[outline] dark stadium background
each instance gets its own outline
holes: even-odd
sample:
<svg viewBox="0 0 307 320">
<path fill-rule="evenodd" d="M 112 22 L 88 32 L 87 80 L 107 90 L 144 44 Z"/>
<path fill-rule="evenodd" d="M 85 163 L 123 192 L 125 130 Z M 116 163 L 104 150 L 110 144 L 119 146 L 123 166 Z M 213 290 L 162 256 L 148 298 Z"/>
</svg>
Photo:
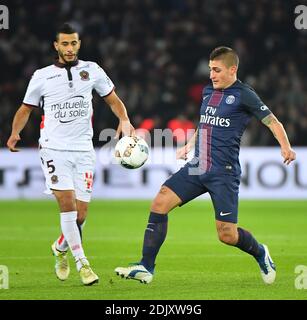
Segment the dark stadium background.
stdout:
<svg viewBox="0 0 307 320">
<path fill-rule="evenodd" d="M 8 6 L 10 14 L 9 30 L 0 30 L 0 134 L 1 148 L 5 145 L 10 132 L 13 115 L 21 103 L 29 80 L 35 70 L 51 64 L 55 56 L 52 44 L 57 26 L 66 21 L 73 23 L 81 35 L 82 47 L 79 55 L 81 59 L 96 61 L 105 69 L 115 83 L 117 92 L 126 105 L 135 128 L 181 128 L 192 128 L 197 123 L 201 90 L 209 81 L 207 64 L 210 51 L 216 46 L 225 45 L 233 47 L 240 56 L 239 78 L 254 87 L 263 100 L 283 123 L 292 144 L 298 146 L 307 145 L 306 68 L 307 30 L 295 30 L 294 23 L 295 18 L 294 7 L 305 1 L 257 0 L 244 1 L 226 0 L 111 0 L 79 0 L 31 1 L 12 0 L 1 2 Z M 98 140 L 99 133 L 104 127 L 117 128 L 117 120 L 103 101 L 94 95 L 94 142 L 96 146 L 102 145 Z M 254 120 L 250 125 L 241 144 L 251 146 L 269 146 L 277 143 L 269 131 Z M 40 112 L 36 111 L 23 131 L 20 146 L 36 147 L 39 133 Z"/>
</svg>

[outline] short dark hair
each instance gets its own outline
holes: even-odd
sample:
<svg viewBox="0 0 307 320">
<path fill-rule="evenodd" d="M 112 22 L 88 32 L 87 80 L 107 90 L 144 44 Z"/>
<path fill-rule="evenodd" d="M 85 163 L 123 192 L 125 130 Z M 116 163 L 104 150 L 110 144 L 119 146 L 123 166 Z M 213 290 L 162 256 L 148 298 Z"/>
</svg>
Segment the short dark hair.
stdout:
<svg viewBox="0 0 307 320">
<path fill-rule="evenodd" d="M 60 33 L 69 34 L 78 33 L 76 29 L 69 23 L 65 23 L 63 24 L 57 29 L 55 38 L 56 40 L 57 42 L 59 38 L 59 36 Z"/>
<path fill-rule="evenodd" d="M 223 46 L 221 46 L 216 48 L 211 52 L 210 56 L 210 60 L 223 60 L 223 61 L 227 67 L 234 66 L 232 65 L 239 66 L 239 58 L 236 52 L 231 48 Z"/>
</svg>

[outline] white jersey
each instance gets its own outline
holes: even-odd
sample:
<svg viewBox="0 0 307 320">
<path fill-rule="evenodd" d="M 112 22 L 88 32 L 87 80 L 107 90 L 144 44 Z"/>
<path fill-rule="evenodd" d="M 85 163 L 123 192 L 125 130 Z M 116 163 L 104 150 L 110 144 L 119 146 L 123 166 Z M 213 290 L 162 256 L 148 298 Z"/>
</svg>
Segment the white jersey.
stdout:
<svg viewBox="0 0 307 320">
<path fill-rule="evenodd" d="M 93 149 L 92 139 L 93 135 L 92 120 L 93 109 L 92 106 L 92 90 L 95 89 L 100 96 L 104 97 L 108 95 L 113 91 L 114 87 L 113 83 L 100 66 L 94 62 L 78 60 L 70 67 L 57 63 L 35 71 L 29 83 L 23 102 L 25 104 L 43 108 L 44 114 L 41 127 L 39 143 L 43 148 L 47 148 L 59 150 L 86 151 Z"/>
</svg>

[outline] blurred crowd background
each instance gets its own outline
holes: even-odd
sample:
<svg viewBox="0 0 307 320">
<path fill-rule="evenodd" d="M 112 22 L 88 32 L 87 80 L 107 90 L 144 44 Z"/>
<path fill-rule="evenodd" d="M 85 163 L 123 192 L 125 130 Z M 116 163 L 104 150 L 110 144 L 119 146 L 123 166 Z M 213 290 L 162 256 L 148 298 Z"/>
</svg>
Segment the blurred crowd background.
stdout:
<svg viewBox="0 0 307 320">
<path fill-rule="evenodd" d="M 307 47 L 307 32 L 294 29 L 294 9 L 301 1 L 267 0 L 238 1 L 234 0 L 55 0 L 51 1 L 39 0 L 11 0 L 6 3 L 10 12 L 9 30 L 0 30 L 1 75 L 0 80 L 0 134 L 1 148 L 5 145 L 10 132 L 13 116 L 23 99 L 28 82 L 36 69 L 52 64 L 56 55 L 52 45 L 57 27 L 64 22 L 71 22 L 81 34 L 82 46 L 79 55 L 80 59 L 95 61 L 103 67 L 116 85 L 116 91 L 127 107 L 132 123 L 136 128 L 157 129 L 195 128 L 198 122 L 201 92 L 204 85 L 209 84 L 208 56 L 212 49 L 220 45 L 232 46 L 240 56 L 239 79 L 251 85 L 284 125 L 292 145 L 307 145 L 307 71 L 306 57 Z M 99 132 L 104 128 L 117 128 L 117 120 L 103 100 L 94 94 L 94 142 L 96 146 L 102 145 L 98 140 Z M 255 146 L 276 145 L 274 138 L 266 127 L 252 120 L 241 144 Z M 21 146 L 35 147 L 39 136 L 40 110 L 36 110 L 22 133 Z M 184 138 L 180 136 L 175 138 L 181 144 Z"/>
</svg>

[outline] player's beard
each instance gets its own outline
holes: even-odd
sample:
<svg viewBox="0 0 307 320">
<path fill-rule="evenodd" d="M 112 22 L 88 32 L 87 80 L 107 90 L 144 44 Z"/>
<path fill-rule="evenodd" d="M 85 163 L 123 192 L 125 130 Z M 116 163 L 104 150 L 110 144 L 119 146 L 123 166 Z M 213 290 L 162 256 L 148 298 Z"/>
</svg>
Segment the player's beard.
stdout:
<svg viewBox="0 0 307 320">
<path fill-rule="evenodd" d="M 59 50 L 58 49 L 58 54 L 60 58 L 64 61 L 64 63 L 68 65 L 74 62 L 78 59 L 78 50 L 75 54 L 75 59 L 72 61 L 67 61 L 65 58 L 65 56 L 63 52 Z"/>
</svg>

